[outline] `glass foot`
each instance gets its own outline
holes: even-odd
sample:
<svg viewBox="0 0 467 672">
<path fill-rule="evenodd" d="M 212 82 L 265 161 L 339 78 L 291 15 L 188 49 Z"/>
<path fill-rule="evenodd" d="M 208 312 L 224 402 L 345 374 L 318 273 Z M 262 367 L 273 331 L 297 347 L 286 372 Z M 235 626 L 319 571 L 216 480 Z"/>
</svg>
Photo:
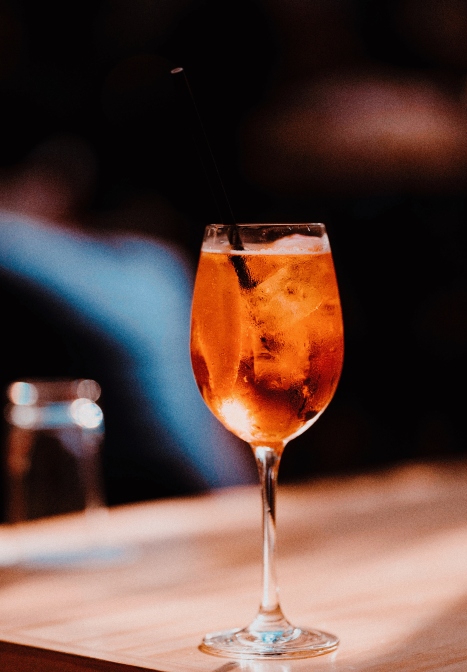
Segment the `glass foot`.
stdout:
<svg viewBox="0 0 467 672">
<path fill-rule="evenodd" d="M 286 633 L 282 631 L 255 632 L 248 628 L 242 629 L 235 629 L 214 633 L 210 633 L 205 636 L 199 648 L 203 652 L 219 656 L 243 659 L 276 658 L 306 658 L 325 654 L 334 651 L 339 643 L 339 639 L 334 635 L 316 630 L 307 630 L 292 626 Z"/>
</svg>

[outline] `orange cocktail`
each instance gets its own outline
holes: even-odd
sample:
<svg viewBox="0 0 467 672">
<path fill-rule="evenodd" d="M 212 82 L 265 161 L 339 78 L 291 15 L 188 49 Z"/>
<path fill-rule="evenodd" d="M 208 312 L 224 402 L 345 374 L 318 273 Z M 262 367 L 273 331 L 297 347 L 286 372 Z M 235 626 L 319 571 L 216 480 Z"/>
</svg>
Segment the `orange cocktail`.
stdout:
<svg viewBox="0 0 467 672">
<path fill-rule="evenodd" d="M 294 234 L 289 237 L 263 244 L 256 249 L 233 251 L 206 240 L 201 252 L 194 294 L 192 321 L 192 359 L 195 376 L 204 400 L 215 415 L 227 428 L 250 444 L 278 445 L 304 431 L 328 405 L 335 391 L 341 370 L 343 357 L 342 319 L 338 292 L 332 257 L 327 236 L 318 238 Z M 243 258 L 249 279 L 249 286 L 242 288 L 233 260 L 236 256 Z"/>
<path fill-rule="evenodd" d="M 313 629 L 304 629 L 291 625 L 280 609 L 274 565 L 275 533 L 275 496 L 280 458 L 286 443 L 309 427 L 321 414 L 333 397 L 341 371 L 343 358 L 343 326 L 338 290 L 328 238 L 324 224 L 211 225 L 206 228 L 196 279 L 192 312 L 191 350 L 194 374 L 205 402 L 221 422 L 233 433 L 250 444 L 258 464 L 263 504 L 263 585 L 261 605 L 256 617 L 247 627 L 206 634 L 200 648 L 207 653 L 234 658 L 289 658 L 319 655 L 335 650 L 339 640 L 335 635 Z"/>
</svg>

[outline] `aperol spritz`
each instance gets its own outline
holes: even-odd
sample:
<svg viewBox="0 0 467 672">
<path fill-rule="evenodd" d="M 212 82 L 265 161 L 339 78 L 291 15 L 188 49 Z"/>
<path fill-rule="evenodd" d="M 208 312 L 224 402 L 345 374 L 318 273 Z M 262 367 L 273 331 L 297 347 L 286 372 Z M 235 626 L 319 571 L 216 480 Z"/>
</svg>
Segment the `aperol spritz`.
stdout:
<svg viewBox="0 0 467 672">
<path fill-rule="evenodd" d="M 315 630 L 306 630 L 290 625 L 280 610 L 274 564 L 275 524 L 275 494 L 280 457 L 286 444 L 313 424 L 331 401 L 337 386 L 343 363 L 343 328 L 340 301 L 329 240 L 324 224 L 239 224 L 233 225 L 211 225 L 206 228 L 195 285 L 192 313 L 191 346 L 193 370 L 201 393 L 208 407 L 229 430 L 251 445 L 259 468 L 263 501 L 263 596 L 258 616 L 248 627 L 205 636 L 201 648 L 206 652 L 237 658 L 303 657 L 325 653 L 337 648 L 338 638 Z"/>
</svg>

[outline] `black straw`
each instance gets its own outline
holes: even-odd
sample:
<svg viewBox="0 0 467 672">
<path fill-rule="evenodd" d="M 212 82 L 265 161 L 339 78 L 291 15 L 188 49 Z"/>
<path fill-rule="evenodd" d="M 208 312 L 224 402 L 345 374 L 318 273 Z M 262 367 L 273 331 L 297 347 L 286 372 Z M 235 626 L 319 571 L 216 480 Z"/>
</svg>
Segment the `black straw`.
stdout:
<svg viewBox="0 0 467 672">
<path fill-rule="evenodd" d="M 185 98 L 192 113 L 191 118 L 195 122 L 192 126 L 193 138 L 219 211 L 222 223 L 229 226 L 228 236 L 232 249 L 242 251 L 244 249 L 236 222 L 216 163 L 193 95 L 184 68 L 179 67 L 171 70 L 171 74 L 176 75 L 178 81 L 184 80 L 181 92 Z M 250 274 L 244 257 L 240 255 L 232 255 L 231 260 L 236 272 L 240 286 L 244 289 L 252 289 L 256 284 Z"/>
<path fill-rule="evenodd" d="M 191 89 L 185 72 L 183 68 L 179 67 L 171 70 L 171 74 L 176 75 L 176 80 L 179 81 L 183 80 L 183 86 L 180 86 L 180 91 L 184 96 L 192 113 L 190 117 L 196 122 L 192 125 L 193 139 L 199 154 L 216 202 L 218 207 L 222 223 L 234 226 L 236 226 L 236 222 L 215 160 Z"/>
</svg>

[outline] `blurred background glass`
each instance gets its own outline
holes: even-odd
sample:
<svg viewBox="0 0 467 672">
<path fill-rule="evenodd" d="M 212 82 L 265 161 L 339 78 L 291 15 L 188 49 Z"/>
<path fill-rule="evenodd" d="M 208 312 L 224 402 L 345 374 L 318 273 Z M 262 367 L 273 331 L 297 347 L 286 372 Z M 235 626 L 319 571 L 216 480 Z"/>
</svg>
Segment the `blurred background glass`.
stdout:
<svg viewBox="0 0 467 672">
<path fill-rule="evenodd" d="M 5 416 L 9 425 L 6 443 L 6 517 L 8 522 L 16 523 L 39 518 L 81 511 L 89 512 L 105 505 L 102 491 L 101 450 L 104 428 L 103 412 L 97 402 L 100 396 L 100 387 L 94 380 L 25 380 L 12 383 L 7 389 L 9 402 L 5 409 Z"/>
</svg>

